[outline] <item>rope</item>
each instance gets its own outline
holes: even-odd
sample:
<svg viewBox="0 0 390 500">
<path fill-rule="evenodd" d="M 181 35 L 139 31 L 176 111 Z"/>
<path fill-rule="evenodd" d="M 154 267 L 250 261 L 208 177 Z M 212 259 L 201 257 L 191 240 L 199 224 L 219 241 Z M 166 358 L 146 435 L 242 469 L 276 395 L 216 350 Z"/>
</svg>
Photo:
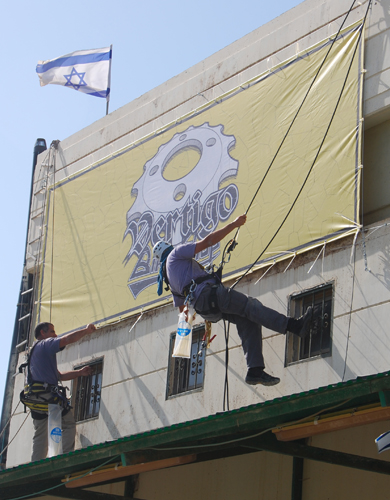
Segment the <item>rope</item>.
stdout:
<svg viewBox="0 0 390 500">
<path fill-rule="evenodd" d="M 340 33 L 343 28 L 345 23 L 355 4 L 356 0 L 353 0 L 352 4 L 349 9 L 336 35 L 332 41 L 330 46 L 314 77 L 311 83 L 288 128 L 270 163 L 246 210 L 244 214 L 248 214 L 249 211 L 263 184 L 280 151 L 304 104 L 310 92 L 322 69 L 329 54 L 338 38 Z M 238 228 L 232 241 L 236 241 L 239 233 L 240 228 Z M 369 7 L 370 5 L 372 0 L 369 0 Z"/>
<path fill-rule="evenodd" d="M 344 365 L 343 373 L 342 378 L 342 382 L 344 382 L 344 380 L 346 372 L 348 353 L 349 347 L 350 333 L 352 320 L 352 314 L 354 297 L 355 281 L 355 276 L 356 254 L 356 247 L 357 246 L 353 245 L 354 250 L 353 255 L 354 255 L 352 273 L 353 271 L 352 278 L 352 282 L 351 301 L 349 317 L 348 328 L 347 340 L 346 347 Z"/>
<path fill-rule="evenodd" d="M 131 333 L 133 329 L 134 329 L 137 324 L 141 319 L 144 313 L 143 309 L 141 307 L 141 313 L 140 315 L 131 327 L 132 328 L 130 328 L 128 333 Z"/>
<path fill-rule="evenodd" d="M 20 431 L 27 419 L 30 414 L 30 410 L 29 410 L 24 420 L 15 434 L 11 440 L 11 441 L 8 442 L 7 446 L 5 446 L 0 454 L 0 458 L 1 457 L 11 444 L 14 440 Z M 5 429 L 4 428 L 2 432 L 4 432 Z M 8 420 L 10 421 L 12 417 Z M 7 424 L 8 425 L 9 421 Z"/>
<path fill-rule="evenodd" d="M 311 274 L 310 273 L 315 265 L 317 261 L 321 255 L 322 253 L 323 255 L 323 260 L 324 260 L 326 244 L 327 243 L 325 240 L 324 244 L 321 249 L 318 255 L 313 263 L 307 272 L 307 274 Z M 323 275 L 323 272 L 322 273 Z"/>
<path fill-rule="evenodd" d="M 245 272 L 233 284 L 229 289 L 232 289 L 247 275 L 259 260 L 269 247 L 283 226 L 292 211 L 304 188 L 317 160 L 329 131 L 342 97 L 361 38 L 372 0 L 369 0 L 356 45 L 338 98 L 330 120 L 313 162 L 301 187 L 296 197 L 286 215 L 273 236 L 257 258 Z M 280 151 L 302 108 L 329 55 L 343 28 L 355 4 L 356 0 L 353 1 L 341 24 L 337 33 L 333 39 L 328 50 L 315 75 L 303 99 L 269 165 L 246 210 L 247 215 Z M 225 380 L 224 399 L 223 408 L 225 411 L 225 402 L 228 395 L 228 354 L 226 354 Z M 228 254 L 234 249 L 240 228 L 238 228 L 232 240 L 225 248 L 223 255 L 224 256 L 227 246 L 230 244 Z M 225 333 L 226 344 L 227 343 L 226 332 L 226 326 L 224 323 Z M 326 241 L 320 253 L 325 250 Z M 268 272 L 273 266 L 266 271 Z"/>
<path fill-rule="evenodd" d="M 20 400 L 19 400 L 17 405 L 14 411 L 10 417 L 9 418 L 7 422 L 2 430 L 0 434 L 0 439 L 1 439 L 12 418 L 15 414 L 20 404 Z M 3 450 L 0 455 L 1 456 L 2 454 L 5 450 Z"/>
<path fill-rule="evenodd" d="M 150 447 L 146 449 L 160 451 L 171 451 L 191 449 L 196 449 L 207 448 L 217 446 L 221 446 L 233 443 L 240 442 L 260 436 L 270 431 L 274 430 L 278 430 L 310 420 L 326 412 L 328 412 L 338 408 L 350 402 L 352 399 L 348 399 L 331 407 L 326 408 L 312 414 L 306 417 L 290 422 L 276 426 L 270 427 L 264 430 L 249 436 L 240 437 L 238 438 L 221 442 L 216 442 L 204 444 L 173 447 Z M 17 499 L 11 499 L 14 500 L 19 500 Z"/>
<path fill-rule="evenodd" d="M 356 0 L 353 0 L 352 4 L 347 13 L 344 19 L 325 56 L 319 67 L 319 68 L 312 81 L 300 105 L 279 146 L 265 173 L 245 213 L 247 214 L 252 205 L 266 178 L 272 166 L 282 147 L 304 104 L 308 96 L 324 65 L 329 54 L 332 49 L 334 44 L 338 38 L 341 31 L 349 15 L 352 10 Z"/>
<path fill-rule="evenodd" d="M 230 410 L 229 403 L 229 392 L 228 377 L 229 355 L 229 350 L 228 346 L 230 331 L 230 322 L 228 321 L 226 326 L 226 322 L 227 321 L 223 320 L 224 325 L 225 343 L 225 377 L 224 388 L 223 407 L 223 411 L 228 411 Z"/>
<path fill-rule="evenodd" d="M 298 193 L 283 220 L 274 234 L 266 246 L 257 258 L 245 272 L 236 281 L 230 288 L 232 289 L 249 273 L 271 244 L 281 229 L 291 213 L 303 190 L 312 171 L 321 151 L 332 124 L 342 96 L 344 92 L 345 88 L 360 41 L 365 23 L 372 0 L 369 0 L 368 5 L 362 25 L 359 31 L 359 35 L 344 81 L 338 98 L 334 109 L 326 130 L 311 166 Z M 255 195 L 256 196 L 259 190 L 259 187 Z M 269 169 L 268 169 L 266 174 L 268 173 Z M 253 202 L 254 198 L 253 198 L 251 203 Z M 344 25 L 345 19 L 343 23 Z M 334 40 L 332 44 L 333 46 Z M 349 14 L 350 10 L 347 15 Z"/>
<path fill-rule="evenodd" d="M 255 283 L 255 285 L 261 281 L 272 268 L 276 265 L 276 261 L 274 260 L 272 264 L 262 275 Z"/>
</svg>

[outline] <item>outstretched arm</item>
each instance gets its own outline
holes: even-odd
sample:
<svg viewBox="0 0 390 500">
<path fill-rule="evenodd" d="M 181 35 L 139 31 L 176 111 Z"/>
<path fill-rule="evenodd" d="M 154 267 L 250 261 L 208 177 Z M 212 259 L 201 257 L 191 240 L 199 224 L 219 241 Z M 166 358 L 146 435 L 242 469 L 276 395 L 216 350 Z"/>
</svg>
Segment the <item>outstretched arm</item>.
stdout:
<svg viewBox="0 0 390 500">
<path fill-rule="evenodd" d="M 86 335 L 90 334 L 96 330 L 96 326 L 94 324 L 90 324 L 84 329 L 83 329 L 63 335 L 60 339 L 60 346 L 61 348 L 67 346 L 68 344 L 75 343 Z"/>
<path fill-rule="evenodd" d="M 245 213 L 234 220 L 234 221 L 226 225 L 226 226 L 211 233 L 206 237 L 198 242 L 197 243 L 195 249 L 196 254 L 214 245 L 219 242 L 226 237 L 229 233 L 245 224 L 247 217 Z"/>
<path fill-rule="evenodd" d="M 245 224 L 247 219 L 247 215 L 243 214 L 235 219 L 234 221 L 228 224 L 222 228 L 215 231 L 209 234 L 208 236 L 196 243 L 195 250 L 195 254 L 200 252 L 219 242 L 226 237 L 229 233 Z M 183 305 L 179 306 L 179 311 L 182 312 L 188 306 Z"/>
<path fill-rule="evenodd" d="M 90 366 L 85 366 L 83 368 L 66 372 L 59 372 L 59 379 L 62 381 L 72 380 L 82 376 L 87 376 L 91 374 L 92 370 Z"/>
</svg>

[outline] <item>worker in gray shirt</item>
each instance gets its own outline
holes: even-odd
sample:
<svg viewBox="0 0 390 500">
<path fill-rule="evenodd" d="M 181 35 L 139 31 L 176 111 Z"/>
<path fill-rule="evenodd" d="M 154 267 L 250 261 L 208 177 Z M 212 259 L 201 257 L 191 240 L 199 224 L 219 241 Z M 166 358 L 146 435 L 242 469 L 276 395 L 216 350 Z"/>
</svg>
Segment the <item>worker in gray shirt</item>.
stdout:
<svg viewBox="0 0 390 500">
<path fill-rule="evenodd" d="M 63 372 L 58 372 L 56 354 L 70 344 L 76 342 L 96 330 L 95 325 L 89 324 L 86 328 L 57 337 L 53 324 L 47 322 L 38 324 L 35 329 L 35 336 L 37 340 L 31 351 L 28 363 L 28 389 L 32 395 L 32 399 L 42 403 L 49 402 L 55 398 L 64 409 L 62 413 L 62 440 L 64 453 L 73 451 L 75 443 L 75 421 L 65 396 L 61 395 L 58 385 L 59 381 L 72 380 L 81 376 L 90 375 L 91 371 L 90 367 L 85 367 L 78 370 Z M 32 410 L 34 430 L 32 454 L 32 462 L 46 458 L 48 447 L 48 430 L 47 411 Z"/>
<path fill-rule="evenodd" d="M 285 333 L 290 332 L 304 338 L 309 332 L 313 309 L 309 307 L 301 318 L 291 318 L 265 306 L 258 300 L 235 290 L 224 287 L 217 276 L 208 273 L 195 259 L 195 255 L 216 244 L 226 237 L 229 233 L 245 224 L 246 220 L 246 214 L 240 216 L 226 226 L 211 233 L 203 239 L 197 242 L 191 242 L 175 246 L 163 241 L 158 242 L 153 248 L 153 256 L 161 262 L 158 293 L 162 292 L 162 278 L 168 283 L 173 296 L 174 306 L 179 307 L 180 313 L 184 310 L 188 295 L 192 306 L 206 320 L 214 322 L 224 319 L 236 324 L 238 333 L 242 343 L 248 369 L 245 380 L 249 384 L 253 385 L 258 384 L 269 386 L 279 383 L 281 379 L 272 376 L 264 371 L 265 365 L 262 350 L 262 326 L 279 333 Z"/>
</svg>

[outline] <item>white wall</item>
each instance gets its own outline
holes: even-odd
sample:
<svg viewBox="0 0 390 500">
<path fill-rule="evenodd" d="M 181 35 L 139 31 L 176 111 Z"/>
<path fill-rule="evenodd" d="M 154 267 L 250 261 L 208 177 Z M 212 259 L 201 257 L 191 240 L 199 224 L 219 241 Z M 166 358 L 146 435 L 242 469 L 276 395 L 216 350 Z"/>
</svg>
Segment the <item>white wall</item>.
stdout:
<svg viewBox="0 0 390 500">
<path fill-rule="evenodd" d="M 352 240 L 339 240 L 326 249 L 324 258 L 320 257 L 308 274 L 320 250 L 315 250 L 291 265 L 287 271 L 283 272 L 290 261 L 281 262 L 256 284 L 264 270 L 254 273 L 251 280 L 239 288 L 244 292 L 257 297 L 266 305 L 287 313 L 288 297 L 293 293 L 314 287 L 326 282 L 334 282 L 333 322 L 332 331 L 332 356 L 315 358 L 284 367 L 285 336 L 263 329 L 265 363 L 268 371 L 282 379 L 275 387 L 247 386 L 244 381 L 246 370 L 245 361 L 235 326 L 231 325 L 229 373 L 230 409 L 237 408 L 291 394 L 301 392 L 342 381 L 345 369 L 344 380 L 388 370 L 390 355 L 390 334 L 387 328 L 390 298 L 390 221 L 385 221 L 379 230 L 372 227 L 365 232 L 365 251 L 359 236 L 356 249 L 356 263 L 351 262 Z M 72 369 L 76 364 L 98 357 L 104 357 L 103 381 L 100 414 L 98 418 L 89 422 L 78 424 L 77 448 L 153 429 L 191 420 L 222 411 L 224 375 L 224 337 L 221 323 L 212 326 L 217 336 L 207 352 L 204 389 L 166 400 L 169 335 L 176 329 L 177 313 L 171 304 L 144 315 L 129 334 L 130 329 L 136 318 L 100 330 L 76 344 L 68 346 L 58 357 L 60 371 Z M 29 421 L 21 431 L 16 446 L 10 446 L 7 466 L 29 461 L 31 436 L 31 426 Z M 18 412 L 11 425 L 11 438 L 20 424 L 23 415 Z M 16 377 L 15 402 L 24 382 L 21 374 Z"/>
</svg>

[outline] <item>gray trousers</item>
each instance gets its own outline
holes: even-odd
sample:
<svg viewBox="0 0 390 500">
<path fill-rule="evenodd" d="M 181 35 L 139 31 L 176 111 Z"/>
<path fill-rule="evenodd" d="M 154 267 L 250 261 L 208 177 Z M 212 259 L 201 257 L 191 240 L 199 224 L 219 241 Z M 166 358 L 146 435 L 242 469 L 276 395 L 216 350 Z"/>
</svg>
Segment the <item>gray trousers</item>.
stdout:
<svg viewBox="0 0 390 500">
<path fill-rule="evenodd" d="M 212 314 L 205 314 L 210 308 L 210 300 L 211 286 L 206 286 L 201 292 L 195 303 L 195 309 L 204 319 L 215 322 L 224 319 L 236 325 L 239 337 L 240 337 L 248 368 L 261 367 L 265 367 L 262 351 L 262 326 L 279 333 L 286 333 L 288 317 L 278 312 L 263 305 L 259 300 L 255 299 L 233 289 L 229 290 L 221 284 L 217 289 L 217 297 L 219 312 Z"/>
<path fill-rule="evenodd" d="M 46 458 L 48 450 L 48 418 L 46 418 L 41 420 L 33 419 L 34 430 L 32 452 L 31 460 L 32 462 L 44 459 Z M 75 435 L 76 427 L 73 412 L 69 411 L 65 416 L 62 416 L 62 433 L 63 453 L 67 453 L 74 450 L 75 442 Z"/>
</svg>

